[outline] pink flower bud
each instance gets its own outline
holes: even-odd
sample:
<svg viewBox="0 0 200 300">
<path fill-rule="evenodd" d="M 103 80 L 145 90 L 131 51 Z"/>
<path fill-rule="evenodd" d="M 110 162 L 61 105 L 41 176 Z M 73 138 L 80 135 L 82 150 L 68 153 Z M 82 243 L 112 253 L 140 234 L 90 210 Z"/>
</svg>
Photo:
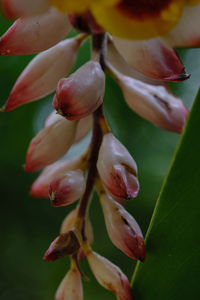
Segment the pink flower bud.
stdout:
<svg viewBox="0 0 200 300">
<path fill-rule="evenodd" d="M 51 243 L 43 258 L 44 260 L 49 261 L 53 261 L 57 259 L 62 258 L 66 256 L 74 254 L 78 252 L 80 248 L 82 243 L 82 240 L 81 233 L 75 228 L 71 230 L 70 231 L 60 235 Z"/>
<path fill-rule="evenodd" d="M 74 120 L 82 118 L 94 112 L 102 103 L 104 94 L 105 86 L 105 76 L 103 72 L 99 63 L 95 61 L 89 61 L 80 68 L 74 73 L 70 77 L 61 79 L 58 84 L 57 88 L 56 95 L 53 101 L 53 105 L 58 112 L 70 120 Z"/>
<path fill-rule="evenodd" d="M 99 155 L 97 163 L 97 168 L 100 175 L 102 181 L 105 186 L 112 195 L 119 198 L 129 199 L 138 195 L 139 185 L 137 177 L 137 167 L 135 162 L 125 147 L 116 139 L 112 133 L 109 133 L 104 136 L 102 144 L 100 148 Z"/>
<path fill-rule="evenodd" d="M 30 191 L 31 195 L 35 197 L 39 197 L 48 198 L 49 196 L 48 188 L 51 181 L 55 178 L 68 171 L 74 170 L 80 168 L 84 160 L 85 159 L 81 156 L 77 156 L 79 157 L 69 158 L 71 159 L 56 162 L 46 167 L 39 176 L 33 184 Z"/>
<path fill-rule="evenodd" d="M 179 133 L 181 133 L 187 118 L 188 112 L 182 101 L 178 98 L 169 93 L 163 86 L 156 86 L 145 83 L 123 75 L 118 72 L 114 72 L 118 82 L 123 91 L 124 97 L 128 105 L 132 109 L 142 117 L 153 123 L 155 125 L 163 129 Z"/>
<path fill-rule="evenodd" d="M 33 172 L 38 170 L 54 162 L 64 155 L 73 143 L 76 131 L 77 122 L 71 122 L 60 116 L 56 116 L 54 122 L 50 125 L 41 130 L 31 142 L 29 146 L 26 158 L 25 170 L 29 172 Z"/>
<path fill-rule="evenodd" d="M 163 85 L 165 84 L 163 81 L 151 78 L 139 72 L 138 72 L 130 66 L 124 58 L 119 52 L 116 48 L 111 38 L 108 39 L 107 51 L 107 55 L 108 65 L 110 66 L 121 73 L 127 76 L 132 77 L 134 78 L 150 84 L 157 85 Z"/>
<path fill-rule="evenodd" d="M 77 51 L 79 47 L 81 42 L 81 38 L 72 38 L 63 41 L 51 48 L 37 55 L 29 64 L 21 74 L 12 90 L 5 106 L 4 111 L 9 111 L 19 106 L 39 99 L 49 94 L 56 89 L 57 84 L 60 79 L 68 74 L 75 63 Z"/>
<path fill-rule="evenodd" d="M 85 190 L 86 183 L 85 182 L 85 178 L 83 172 L 80 170 L 75 170 L 73 171 L 69 171 L 52 180 L 49 186 L 49 194 L 52 206 L 65 206 L 70 204 L 74 202 L 80 198 L 83 194 Z"/>
<path fill-rule="evenodd" d="M 44 12 L 48 9 L 49 9 L 50 5 L 48 0 L 2 0 L 2 8 L 3 12 L 6 16 L 6 17 L 14 19 L 19 18 L 17 17 L 28 16 L 38 14 L 40 14 Z"/>
<path fill-rule="evenodd" d="M 93 273 L 100 285 L 109 290 L 113 291 L 118 300 L 133 300 L 133 297 L 128 279 L 127 278 L 118 267 L 110 262 L 110 261 L 96 253 L 92 251 L 90 251 L 87 255 L 87 257 L 88 261 Z"/>
<path fill-rule="evenodd" d="M 44 14 L 23 18 L 18 19 L 8 30 L 2 37 L 0 41 L 0 55 L 21 55 L 37 53 L 45 50 L 53 46 L 62 40 L 71 30 L 71 26 L 68 19 L 67 15 L 60 13 L 56 8 L 55 10 L 53 7 Z"/>
<path fill-rule="evenodd" d="M 79 120 L 78 122 L 75 139 L 74 138 L 74 143 L 76 143 L 80 141 L 89 131 L 92 127 L 92 116 L 90 115 L 86 117 Z M 55 112 L 57 111 L 53 111 L 46 120 L 45 123 L 45 127 L 50 126 L 54 121 L 60 117 L 60 115 Z"/>
<path fill-rule="evenodd" d="M 176 51 L 171 47 L 170 47 L 160 39 L 156 38 L 147 40 L 138 41 L 134 41 L 117 38 L 114 38 L 114 42 L 117 48 L 122 55 L 131 67 L 135 70 L 145 75 L 146 76 L 160 80 L 171 81 L 177 81 L 184 80 L 188 78 L 188 74 L 186 74 L 183 64 L 180 59 Z"/>
<path fill-rule="evenodd" d="M 130 257 L 134 259 L 138 259 L 144 262 L 145 256 L 145 252 L 144 241 L 142 233 L 137 223 L 133 217 L 124 209 L 122 205 L 112 199 L 110 195 L 103 194 L 100 198 L 104 214 L 105 221 L 108 234 L 113 244 L 117 247 L 123 252 Z"/>
<path fill-rule="evenodd" d="M 79 270 L 76 268 L 71 268 L 62 281 L 58 288 L 55 296 L 55 300 L 83 300 L 83 292 L 82 287 L 81 276 Z"/>
</svg>

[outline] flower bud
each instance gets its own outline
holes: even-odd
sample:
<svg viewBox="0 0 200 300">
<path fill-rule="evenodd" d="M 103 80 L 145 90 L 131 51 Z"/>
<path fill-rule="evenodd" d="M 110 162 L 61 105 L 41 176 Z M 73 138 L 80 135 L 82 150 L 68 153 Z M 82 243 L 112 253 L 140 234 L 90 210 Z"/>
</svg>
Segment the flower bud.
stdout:
<svg viewBox="0 0 200 300">
<path fill-rule="evenodd" d="M 70 269 L 70 270 L 66 275 L 62 281 L 58 288 L 55 296 L 55 300 L 83 300 L 83 292 L 82 288 L 81 275 L 78 269 L 74 267 Z"/>
<path fill-rule="evenodd" d="M 112 133 L 109 133 L 104 136 L 102 144 L 100 148 L 99 155 L 97 163 L 97 168 L 103 183 L 109 192 L 114 196 L 120 198 L 129 199 L 138 195 L 139 185 L 137 177 L 137 167 L 135 162 L 125 147 L 116 139 Z"/>
<path fill-rule="evenodd" d="M 50 126 L 48 126 L 41 130 L 32 140 L 29 146 L 26 158 L 25 170 L 29 172 L 33 172 L 38 170 L 54 162 L 64 155 L 73 143 L 76 131 L 77 122 L 71 122 L 60 116 L 57 116 Z"/>
<path fill-rule="evenodd" d="M 86 117 L 79 120 L 78 123 L 76 131 L 75 139 L 74 140 L 74 144 L 78 142 L 83 138 L 85 137 L 85 136 L 89 131 L 92 127 L 92 116 L 90 115 Z M 45 122 L 45 127 L 50 126 L 53 122 L 59 118 L 60 118 L 60 115 L 54 110 L 48 117 Z"/>
<path fill-rule="evenodd" d="M 138 259 L 139 260 L 144 261 L 145 257 L 145 253 L 144 240 L 141 230 L 134 218 L 124 209 L 122 205 L 112 199 L 110 195 L 103 194 L 100 198 L 101 203 L 103 210 L 107 231 L 110 238 L 114 245 L 118 248 L 128 256 L 134 259 Z"/>
<path fill-rule="evenodd" d="M 100 285 L 109 290 L 113 291 L 118 300 L 133 300 L 133 297 L 128 279 L 127 278 L 118 267 L 110 262 L 110 261 L 96 253 L 92 251 L 91 251 L 87 254 L 87 258 L 91 269 Z"/>
<path fill-rule="evenodd" d="M 65 37 L 71 30 L 71 26 L 68 19 L 67 15 L 60 12 L 52 7 L 52 8 L 45 13 L 39 15 L 23 18 L 18 19 L 8 30 L 0 39 L 0 55 L 21 55 L 37 53 L 45 50 L 53 46 L 65 38 Z"/>
<path fill-rule="evenodd" d="M 142 117 L 151 122 L 155 125 L 163 129 L 178 133 L 181 133 L 187 118 L 188 112 L 182 101 L 178 98 L 169 93 L 163 86 L 156 86 L 145 83 L 123 75 L 118 72 L 115 72 L 116 77 L 119 84 L 122 89 L 125 99 L 130 108 Z"/>
<path fill-rule="evenodd" d="M 72 68 L 75 62 L 76 58 L 77 51 L 81 43 L 81 37 L 64 40 L 55 46 L 39 54 L 32 60 L 22 73 L 15 84 L 12 90 L 5 106 L 4 111 L 9 111 L 19 106 L 39 99 L 49 94 L 56 89 L 57 84 L 60 79 L 68 74 Z"/>
<path fill-rule="evenodd" d="M 70 204 L 74 202 L 80 198 L 83 194 L 85 190 L 86 183 L 85 182 L 85 178 L 83 173 L 82 170 L 76 170 L 72 171 L 69 171 L 59 176 L 52 180 L 49 186 L 49 194 L 52 206 L 65 206 Z"/>
<path fill-rule="evenodd" d="M 104 93 L 105 87 L 105 76 L 103 72 L 99 63 L 94 61 L 89 61 L 81 67 L 74 73 L 70 77 L 61 79 L 58 84 L 56 94 L 53 101 L 54 108 L 62 115 L 71 120 L 75 120 L 83 118 L 92 113 L 102 104 L 103 100 Z"/>
<path fill-rule="evenodd" d="M 73 157 L 69 159 L 61 161 L 58 161 L 46 167 L 39 176 L 33 184 L 30 191 L 31 195 L 35 197 L 39 197 L 48 198 L 49 196 L 48 188 L 51 181 L 55 178 L 68 171 L 75 170 L 81 167 L 82 164 L 84 160 L 83 156 L 82 155 L 77 157 Z"/>
<path fill-rule="evenodd" d="M 78 230 L 74 228 L 68 232 L 59 235 L 50 245 L 43 258 L 44 260 L 49 261 L 53 261 L 60 258 L 77 253 L 80 248 L 82 243 L 82 239 L 81 234 Z"/>
<path fill-rule="evenodd" d="M 116 70 L 123 74 L 124 75 L 140 80 L 144 82 L 156 85 L 164 85 L 164 82 L 159 80 L 148 77 L 132 68 L 127 62 L 124 58 L 119 52 L 116 48 L 114 44 L 112 39 L 109 37 L 108 41 L 107 50 L 107 55 L 108 65 L 116 71 Z"/>
<path fill-rule="evenodd" d="M 157 38 L 146 40 L 139 41 L 127 40 L 118 38 L 114 38 L 114 42 L 116 47 L 131 67 L 135 70 L 143 74 L 148 77 L 154 78 L 159 80 L 172 81 L 177 81 L 184 80 L 188 78 L 188 74 L 186 74 L 183 64 L 174 48 L 170 47 L 165 43 L 161 39 Z"/>
</svg>

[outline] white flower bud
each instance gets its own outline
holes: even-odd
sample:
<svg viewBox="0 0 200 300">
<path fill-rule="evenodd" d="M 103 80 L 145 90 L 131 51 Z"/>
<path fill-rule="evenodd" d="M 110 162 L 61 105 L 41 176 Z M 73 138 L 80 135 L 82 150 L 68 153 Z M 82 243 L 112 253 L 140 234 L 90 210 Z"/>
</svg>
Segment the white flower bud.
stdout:
<svg viewBox="0 0 200 300">
<path fill-rule="evenodd" d="M 74 73 L 70 77 L 61 79 L 58 84 L 57 88 L 56 95 L 53 102 L 54 107 L 57 111 L 68 119 L 73 120 L 80 119 L 87 116 L 92 113 L 102 104 L 103 100 L 104 93 L 105 87 L 105 76 L 103 72 L 99 63 L 94 61 L 89 61 L 81 67 Z"/>
<path fill-rule="evenodd" d="M 52 206 L 65 206 L 70 204 L 74 202 L 80 198 L 83 194 L 84 193 L 86 184 L 84 175 L 82 170 L 76 170 L 72 171 L 69 171 L 57 177 L 52 180 L 49 186 L 49 194 Z"/>
<path fill-rule="evenodd" d="M 4 109 L 5 111 L 9 111 L 23 104 L 31 102 L 39 99 L 49 94 L 56 89 L 57 84 L 60 79 L 68 74 L 72 68 L 75 62 L 76 58 L 77 51 L 81 43 L 81 38 L 73 38 L 62 41 L 55 46 L 39 54 L 32 60 L 21 74 L 11 92 Z"/>
<path fill-rule="evenodd" d="M 103 194 L 100 198 L 103 210 L 107 231 L 110 238 L 114 245 L 127 255 L 132 258 L 144 261 L 145 257 L 145 253 L 144 240 L 141 230 L 134 218 L 124 209 L 122 205 L 115 201 L 109 195 Z"/>
<path fill-rule="evenodd" d="M 105 288 L 112 291 L 114 293 L 118 300 L 133 300 L 133 297 L 128 279 L 127 278 L 118 267 L 110 262 L 110 261 L 96 253 L 92 251 L 90 251 L 87 255 L 87 257 L 88 261 L 93 273 L 100 285 L 101 285 Z"/>
<path fill-rule="evenodd" d="M 29 172 L 33 172 L 38 170 L 54 162 L 64 155 L 73 143 L 76 131 L 77 123 L 76 121 L 69 121 L 62 117 L 58 115 L 49 127 L 48 126 L 41 130 L 32 140 L 29 146 L 27 153 L 26 159 L 25 170 Z"/>
<path fill-rule="evenodd" d="M 103 183 L 108 190 L 113 196 L 124 199 L 129 199 L 138 195 L 139 185 L 137 177 L 137 167 L 135 162 L 125 147 L 116 139 L 112 133 L 109 133 L 104 136 L 100 149 L 97 164 L 97 168 Z"/>
<path fill-rule="evenodd" d="M 58 10 L 52 7 L 46 13 L 34 16 L 23 18 L 18 19 L 8 30 L 2 37 L 0 41 L 0 55 L 21 55 L 37 53 L 45 50 L 53 46 L 62 40 L 71 30 L 71 26 L 67 15 L 59 12 Z"/>
<path fill-rule="evenodd" d="M 74 170 L 80 168 L 84 160 L 85 159 L 81 156 L 77 156 L 79 157 L 74 157 L 66 160 L 60 161 L 58 161 L 46 167 L 35 181 L 32 186 L 30 191 L 32 196 L 37 197 L 41 197 L 48 198 L 49 196 L 48 187 L 51 181 L 55 178 L 68 171 Z"/>
<path fill-rule="evenodd" d="M 135 70 L 143 74 L 148 77 L 157 79 L 158 80 L 173 81 L 177 81 L 184 80 L 188 78 L 188 74 L 186 74 L 183 64 L 174 48 L 170 47 L 165 43 L 161 39 L 157 38 L 146 40 L 139 41 L 127 40 L 118 38 L 114 38 L 114 43 L 119 52 L 120 52 L 130 66 Z"/>
<path fill-rule="evenodd" d="M 181 100 L 170 93 L 162 86 L 156 86 L 148 84 L 127 76 L 125 76 L 116 71 L 113 70 L 117 79 L 118 83 L 122 89 L 125 99 L 130 108 L 142 117 L 151 122 L 155 125 L 163 129 L 179 133 L 181 133 L 187 118 L 188 111 Z"/>
<path fill-rule="evenodd" d="M 55 300 L 83 300 L 83 293 L 82 286 L 81 277 L 80 273 L 78 269 L 74 267 L 72 267 L 68 273 L 66 275 L 62 281 L 58 288 L 55 296 Z"/>
</svg>

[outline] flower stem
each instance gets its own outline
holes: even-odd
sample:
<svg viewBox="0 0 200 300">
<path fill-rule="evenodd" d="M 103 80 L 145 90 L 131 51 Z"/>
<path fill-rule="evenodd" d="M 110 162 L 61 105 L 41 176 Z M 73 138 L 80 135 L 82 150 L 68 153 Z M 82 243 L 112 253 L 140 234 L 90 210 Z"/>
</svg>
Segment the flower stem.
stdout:
<svg viewBox="0 0 200 300">
<path fill-rule="evenodd" d="M 81 200 L 78 212 L 78 217 L 83 220 L 84 220 L 85 217 L 87 212 L 87 209 L 90 197 L 93 190 L 93 185 L 94 187 L 95 180 L 97 173 L 96 165 L 99 151 L 103 136 L 103 132 L 101 127 L 102 119 L 104 119 L 102 106 L 100 106 L 93 114 L 93 130 L 91 143 L 90 148 L 90 153 L 88 161 L 88 173 L 85 192 Z M 84 226 L 83 223 L 82 226 Z"/>
<path fill-rule="evenodd" d="M 99 151 L 103 137 L 104 133 L 108 132 L 109 130 L 104 117 L 103 110 L 103 104 L 93 113 L 93 129 L 91 142 L 90 147 L 90 152 L 88 162 L 88 172 L 86 184 L 86 188 L 80 203 L 78 211 L 77 226 L 81 231 L 83 240 L 86 240 L 85 233 L 85 219 L 87 212 L 90 200 L 97 176 L 97 168 L 96 166 L 98 158 Z M 95 34 L 92 37 L 92 54 L 94 60 L 98 60 L 103 70 L 105 70 L 105 64 L 106 47 L 107 39 L 105 33 Z"/>
<path fill-rule="evenodd" d="M 99 58 L 99 62 L 103 70 L 104 71 L 105 71 L 106 63 L 106 53 L 107 39 L 107 35 L 105 33 L 101 33 L 99 34 L 94 34 L 92 37 L 92 50 L 97 53 Z"/>
</svg>

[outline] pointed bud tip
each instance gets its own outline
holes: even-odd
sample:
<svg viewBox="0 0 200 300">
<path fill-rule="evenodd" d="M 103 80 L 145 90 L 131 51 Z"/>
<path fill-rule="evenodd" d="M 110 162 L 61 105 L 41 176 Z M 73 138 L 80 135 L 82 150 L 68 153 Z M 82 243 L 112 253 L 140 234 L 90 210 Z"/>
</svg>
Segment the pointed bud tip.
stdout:
<svg viewBox="0 0 200 300">
<path fill-rule="evenodd" d="M 182 81 L 186 80 L 190 78 L 191 74 L 186 73 L 185 70 L 174 80 L 178 81 Z"/>
<path fill-rule="evenodd" d="M 0 111 L 5 112 L 9 112 L 17 108 L 20 104 L 18 103 L 16 98 L 15 95 L 12 94 L 12 91 L 8 98 L 6 102 L 2 107 L 1 109 L 0 107 Z"/>
<path fill-rule="evenodd" d="M 43 260 L 46 261 L 55 261 L 57 258 L 58 257 L 54 254 L 56 253 L 50 252 L 52 251 L 47 250 L 43 257 Z"/>
<path fill-rule="evenodd" d="M 28 164 L 24 163 L 22 166 L 25 172 L 34 172 L 34 171 Z"/>
</svg>

